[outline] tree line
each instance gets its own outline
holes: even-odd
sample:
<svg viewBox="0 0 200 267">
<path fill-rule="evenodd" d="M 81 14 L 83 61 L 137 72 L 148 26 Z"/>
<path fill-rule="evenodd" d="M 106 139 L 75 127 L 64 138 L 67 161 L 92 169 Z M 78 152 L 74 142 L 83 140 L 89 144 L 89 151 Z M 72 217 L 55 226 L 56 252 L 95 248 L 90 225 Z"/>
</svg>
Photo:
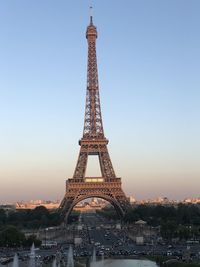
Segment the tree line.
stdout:
<svg viewBox="0 0 200 267">
<path fill-rule="evenodd" d="M 14 226 L 7 226 L 3 228 L 2 228 L 0 232 L 0 247 L 8 248 L 13 247 L 30 247 L 34 242 L 35 246 L 39 246 L 41 245 L 41 241 L 37 239 L 35 235 L 30 235 L 29 237 L 25 237 L 25 234 L 19 230 L 19 229 Z"/>
<path fill-rule="evenodd" d="M 166 206 L 158 205 L 154 206 L 148 205 L 139 205 L 129 210 L 126 214 L 124 218 L 124 222 L 129 224 L 134 223 L 139 220 L 145 220 L 149 226 L 156 227 L 160 227 L 160 233 L 163 238 L 167 239 L 178 238 L 181 240 L 196 239 L 200 239 L 200 208 L 195 205 L 190 205 L 180 204 L 176 206 Z M 114 208 L 105 208 L 98 212 L 109 220 L 117 220 L 117 215 Z"/>
<path fill-rule="evenodd" d="M 28 209 L 24 210 L 20 210 L 7 212 L 3 210 L 0 210 L 0 229 L 4 226 L 10 225 L 14 225 L 18 228 L 37 229 L 41 227 L 57 226 L 61 223 L 61 219 L 58 213 L 56 212 L 51 212 L 48 210 L 43 206 L 39 206 L 32 210 Z"/>
<path fill-rule="evenodd" d="M 141 219 L 145 221 L 150 225 L 155 226 L 161 225 L 164 222 L 168 221 L 172 221 L 176 222 L 177 225 L 200 225 L 200 209 L 199 207 L 195 205 L 190 205 L 180 204 L 176 206 L 166 206 L 158 205 L 154 206 L 148 205 L 140 205 L 135 208 L 128 211 L 124 218 L 125 222 L 133 222 L 138 220 Z"/>
<path fill-rule="evenodd" d="M 0 247 L 11 247 L 28 246 L 30 247 L 33 242 L 39 246 L 41 242 L 33 235 L 26 238 L 23 232 L 24 229 L 34 229 L 45 228 L 55 226 L 57 226 L 61 224 L 63 220 L 57 211 L 50 211 L 43 206 L 39 206 L 32 210 L 29 209 L 25 210 L 19 210 L 7 212 L 0 208 Z M 77 221 L 80 214 L 76 212 L 72 212 L 71 216 L 69 218 L 69 223 Z"/>
<path fill-rule="evenodd" d="M 59 213 L 55 210 L 56 211 L 51 211 L 47 209 L 43 206 L 39 206 L 32 210 L 28 209 L 12 211 L 8 212 L 2 209 L 0 209 L 0 229 L 5 226 L 9 225 L 13 225 L 21 229 L 36 229 L 48 227 L 57 226 L 61 224 L 63 220 L 63 218 L 61 218 Z M 73 211 L 70 216 L 69 219 L 69 223 L 71 223 L 77 221 L 79 216 L 79 212 L 77 212 Z"/>
</svg>

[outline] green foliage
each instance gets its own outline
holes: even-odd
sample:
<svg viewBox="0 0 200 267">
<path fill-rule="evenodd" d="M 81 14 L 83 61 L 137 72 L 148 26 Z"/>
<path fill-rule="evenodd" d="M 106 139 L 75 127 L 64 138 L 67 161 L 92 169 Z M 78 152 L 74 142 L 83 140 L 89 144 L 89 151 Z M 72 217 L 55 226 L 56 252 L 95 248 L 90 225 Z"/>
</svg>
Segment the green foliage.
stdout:
<svg viewBox="0 0 200 267">
<path fill-rule="evenodd" d="M 7 213 L 3 210 L 0 210 L 0 247 L 14 247 L 25 246 L 30 247 L 33 242 L 36 246 L 40 246 L 41 243 L 40 240 L 37 240 L 36 236 L 32 235 L 27 238 L 25 236 L 19 229 L 36 229 L 43 228 L 60 225 L 62 221 L 60 216 L 58 212 L 54 211 L 48 211 L 45 207 L 41 206 L 36 208 L 33 210 L 20 210 L 14 211 Z M 78 212 L 72 212 L 72 216 L 70 216 L 71 223 L 77 221 L 80 213 Z"/>
<path fill-rule="evenodd" d="M 24 234 L 19 231 L 16 227 L 12 226 L 8 226 L 0 232 L 0 246 L 9 247 L 18 247 L 22 245 L 25 242 L 25 238 Z"/>
<path fill-rule="evenodd" d="M 33 210 L 23 210 L 13 211 L 7 214 L 2 210 L 0 210 L 0 227 L 2 227 L 8 225 L 14 225 L 19 228 L 37 229 L 41 227 L 45 227 L 56 226 L 60 224 L 61 223 L 61 219 L 58 213 L 54 211 L 55 212 L 51 212 L 42 206 L 38 207 L 37 207 Z"/>
<path fill-rule="evenodd" d="M 5 225 L 6 221 L 7 218 L 6 213 L 3 209 L 0 209 L 0 230 L 2 226 Z"/>
<path fill-rule="evenodd" d="M 129 210 L 124 217 L 124 221 L 128 223 L 133 223 L 140 219 L 146 221 L 148 225 L 153 226 L 160 226 L 160 230 L 162 237 L 166 239 L 177 238 L 177 237 L 182 240 L 194 239 L 200 237 L 200 207 L 193 205 L 187 205 L 181 204 L 176 207 L 172 206 L 166 206 L 158 205 L 154 206 L 146 205 L 140 205 L 134 208 Z M 116 220 L 116 214 L 112 208 L 105 208 L 98 212 L 102 215 L 108 219 Z"/>
<path fill-rule="evenodd" d="M 1 230 L 0 233 L 0 247 L 22 247 L 20 246 L 30 247 L 34 242 L 35 246 L 39 246 L 41 245 L 41 241 L 37 239 L 35 235 L 32 235 L 27 238 L 25 238 L 25 235 L 15 227 L 13 226 L 7 226 Z"/>
<path fill-rule="evenodd" d="M 162 237 L 164 237 L 166 239 L 170 239 L 174 237 L 177 237 L 178 236 L 177 229 L 177 225 L 175 221 L 173 221 L 167 220 L 167 221 L 162 223 L 161 228 L 161 233 Z"/>
<path fill-rule="evenodd" d="M 155 206 L 145 205 L 140 205 L 133 209 L 129 210 L 125 216 L 124 220 L 127 222 L 134 222 L 140 219 L 141 219 L 148 222 L 147 223 L 153 226 L 157 226 L 163 224 L 161 223 L 166 223 L 166 221 L 171 221 L 176 222 L 177 225 L 181 224 L 182 225 L 200 225 L 200 210 L 197 206 L 191 205 L 185 205 L 181 204 L 176 208 L 173 206 L 165 206 L 159 205 Z"/>
<path fill-rule="evenodd" d="M 166 265 L 169 267 L 200 267 L 200 264 L 194 263 L 188 263 L 178 262 L 174 262 Z"/>
<path fill-rule="evenodd" d="M 177 219 L 178 223 L 183 224 L 191 224 L 200 225 L 200 210 L 197 206 L 191 205 L 185 205 L 181 204 L 178 206 L 177 213 Z"/>
</svg>

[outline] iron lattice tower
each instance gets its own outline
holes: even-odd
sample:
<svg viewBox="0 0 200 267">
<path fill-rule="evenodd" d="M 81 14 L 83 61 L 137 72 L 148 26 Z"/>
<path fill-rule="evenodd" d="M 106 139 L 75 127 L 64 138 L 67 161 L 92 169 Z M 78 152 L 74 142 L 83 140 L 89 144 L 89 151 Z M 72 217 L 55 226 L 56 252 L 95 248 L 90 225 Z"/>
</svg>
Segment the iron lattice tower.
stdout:
<svg viewBox="0 0 200 267">
<path fill-rule="evenodd" d="M 68 179 L 66 182 L 66 193 L 59 207 L 61 215 L 67 219 L 74 206 L 79 202 L 87 198 L 94 197 L 102 198 L 110 202 L 115 208 L 118 214 L 122 217 L 129 205 L 129 203 L 121 187 L 121 178 L 116 177 L 108 151 L 107 147 L 108 141 L 104 136 L 104 132 L 101 111 L 99 90 L 98 75 L 96 52 L 96 48 L 97 30 L 93 23 L 93 19 L 90 15 L 90 25 L 87 27 L 86 36 L 88 44 L 88 56 L 86 101 L 84 127 L 83 132 L 83 136 L 79 142 L 80 150 L 75 170 L 72 178 Z M 98 155 L 101 173 L 101 177 L 86 177 L 86 172 L 88 157 L 91 155 Z"/>
</svg>

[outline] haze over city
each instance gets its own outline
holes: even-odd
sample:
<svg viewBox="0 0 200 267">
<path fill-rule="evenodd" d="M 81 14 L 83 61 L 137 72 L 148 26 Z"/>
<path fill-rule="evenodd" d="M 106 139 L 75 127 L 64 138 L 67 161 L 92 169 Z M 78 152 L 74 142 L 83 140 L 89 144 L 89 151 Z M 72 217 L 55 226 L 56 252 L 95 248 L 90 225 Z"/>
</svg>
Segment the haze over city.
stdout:
<svg viewBox="0 0 200 267">
<path fill-rule="evenodd" d="M 94 0 L 94 22 L 98 29 L 97 50 L 101 101 L 105 135 L 110 140 L 109 150 L 117 176 L 122 177 L 123 188 L 127 195 L 134 195 L 137 199 L 152 198 L 159 196 L 165 196 L 175 199 L 182 199 L 188 197 L 199 197 L 200 177 L 200 144 L 199 140 L 200 130 L 199 120 L 200 114 L 200 78 L 199 74 L 200 64 L 200 38 L 199 34 L 200 20 L 199 15 L 200 1 L 176 1 L 132 1 Z M 87 43 L 85 37 L 85 31 L 89 21 L 89 9 L 90 1 L 56 1 L 48 0 L 31 2 L 23 0 L 14 2 L 5 0 L 0 2 L 0 74 L 0 118 L 1 122 L 0 141 L 0 173 L 1 189 L 0 202 L 34 199 L 60 199 L 64 196 L 66 178 L 72 177 L 79 151 L 78 140 L 82 137 L 84 115 L 87 68 Z M 93 174 L 98 171 L 94 160 L 89 171 Z"/>
</svg>

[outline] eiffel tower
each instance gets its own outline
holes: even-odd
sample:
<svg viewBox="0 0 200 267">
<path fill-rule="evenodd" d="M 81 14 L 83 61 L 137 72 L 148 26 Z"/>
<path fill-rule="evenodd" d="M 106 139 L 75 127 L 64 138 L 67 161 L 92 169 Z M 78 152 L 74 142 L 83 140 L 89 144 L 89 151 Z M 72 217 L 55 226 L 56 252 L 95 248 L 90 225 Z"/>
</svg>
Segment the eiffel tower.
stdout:
<svg viewBox="0 0 200 267">
<path fill-rule="evenodd" d="M 66 221 L 75 205 L 86 198 L 96 197 L 104 199 L 111 203 L 120 217 L 123 217 L 129 205 L 129 203 L 121 187 L 121 178 L 117 178 L 109 155 L 107 147 L 108 141 L 104 135 L 101 111 L 99 89 L 96 52 L 96 48 L 97 30 L 93 23 L 93 17 L 90 15 L 90 25 L 87 27 L 86 36 L 88 44 L 88 56 L 87 79 L 86 101 L 83 137 L 79 140 L 80 150 L 75 170 L 72 178 L 68 179 L 66 182 L 66 192 L 59 208 L 61 215 Z M 92 155 L 98 155 L 101 173 L 101 177 L 86 177 L 86 172 L 88 157 Z"/>
</svg>

